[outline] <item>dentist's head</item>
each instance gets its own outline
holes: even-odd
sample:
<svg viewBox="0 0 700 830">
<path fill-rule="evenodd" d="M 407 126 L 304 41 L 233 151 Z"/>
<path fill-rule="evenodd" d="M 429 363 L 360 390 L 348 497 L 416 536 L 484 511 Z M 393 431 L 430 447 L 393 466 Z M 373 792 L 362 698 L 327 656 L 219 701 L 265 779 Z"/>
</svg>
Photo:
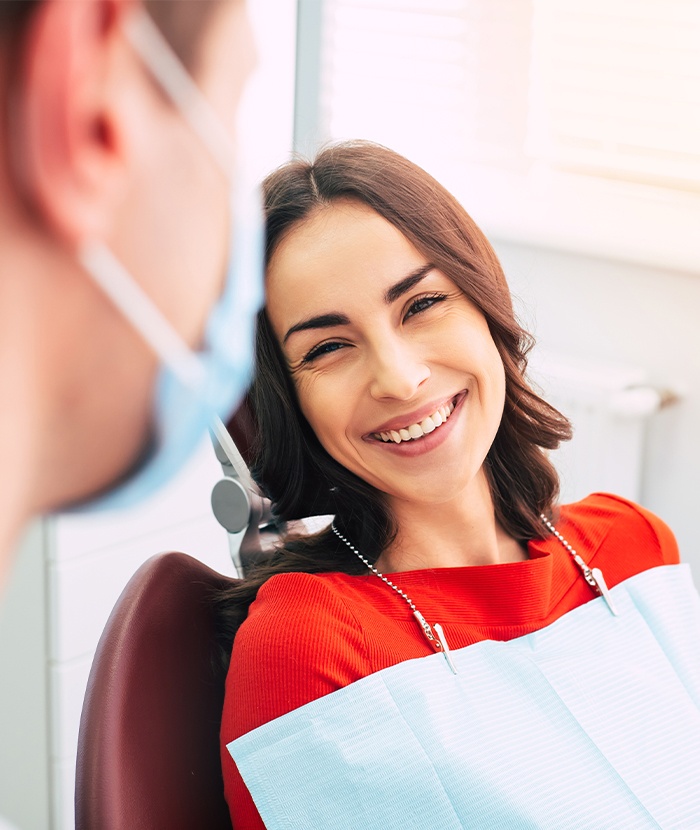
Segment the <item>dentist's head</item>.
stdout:
<svg viewBox="0 0 700 830">
<path fill-rule="evenodd" d="M 234 167 L 242 166 L 234 149 L 236 108 L 256 57 L 243 0 L 36 0 L 0 2 L 0 454 L 0 557 L 9 550 L 23 524 L 34 514 L 72 504 L 128 504 L 144 496 L 179 468 L 214 414 L 227 415 L 247 381 L 250 320 L 258 299 L 256 216 Z"/>
</svg>

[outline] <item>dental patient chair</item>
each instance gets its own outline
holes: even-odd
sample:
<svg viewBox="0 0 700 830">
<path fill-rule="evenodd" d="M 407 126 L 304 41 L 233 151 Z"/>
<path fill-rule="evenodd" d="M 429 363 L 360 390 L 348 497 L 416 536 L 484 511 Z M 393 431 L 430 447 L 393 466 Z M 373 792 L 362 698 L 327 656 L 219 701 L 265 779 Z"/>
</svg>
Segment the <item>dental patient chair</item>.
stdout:
<svg viewBox="0 0 700 830">
<path fill-rule="evenodd" d="M 219 732 L 226 673 L 217 665 L 215 623 L 211 600 L 214 591 L 236 582 L 182 553 L 167 553 L 152 557 L 134 574 L 115 605 L 96 650 L 84 702 L 79 733 L 75 801 L 77 830 L 232 830 L 224 795 L 220 763 Z M 220 431 L 211 439 L 225 475 L 212 492 L 212 509 L 228 533 L 232 559 L 239 575 L 268 556 L 281 528 L 271 518 L 269 502 L 262 497 L 248 474 L 253 425 L 245 402 L 228 425 L 229 435 Z"/>
<path fill-rule="evenodd" d="M 90 674 L 81 718 L 76 775 L 76 830 L 231 830 L 229 812 L 224 798 L 219 749 L 219 734 L 225 675 L 216 665 L 213 615 L 209 599 L 213 590 L 235 582 L 183 553 L 167 553 L 151 558 L 133 575 L 116 604 L 99 643 Z"/>
<path fill-rule="evenodd" d="M 167 553 L 152 557 L 134 574 L 115 605 L 96 650 L 82 711 L 78 747 L 75 802 L 77 830 L 231 830 L 229 812 L 224 799 L 219 747 L 219 732 L 226 674 L 217 662 L 214 614 L 211 601 L 213 592 L 237 581 L 220 574 L 184 553 Z M 253 425 L 245 402 L 227 426 L 232 438 L 222 433 L 211 439 L 225 476 L 212 493 L 212 509 L 228 533 L 233 561 L 241 577 L 246 567 L 266 556 L 279 531 L 270 518 L 269 503 L 260 496 L 248 473 Z"/>
</svg>

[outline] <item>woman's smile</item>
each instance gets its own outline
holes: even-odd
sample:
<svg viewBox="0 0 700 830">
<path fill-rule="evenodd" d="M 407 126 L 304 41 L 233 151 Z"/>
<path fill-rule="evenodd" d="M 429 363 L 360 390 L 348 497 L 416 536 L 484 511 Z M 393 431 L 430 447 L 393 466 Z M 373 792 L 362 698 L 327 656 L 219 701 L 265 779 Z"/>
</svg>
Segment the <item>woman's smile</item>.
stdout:
<svg viewBox="0 0 700 830">
<path fill-rule="evenodd" d="M 444 443 L 451 431 L 452 423 L 448 424 L 453 417 L 457 418 L 462 404 L 468 393 L 467 389 L 438 405 L 432 404 L 423 408 L 421 413 L 415 413 L 393 419 L 365 436 L 364 440 L 380 445 L 389 451 L 410 457 L 431 451 Z"/>
</svg>

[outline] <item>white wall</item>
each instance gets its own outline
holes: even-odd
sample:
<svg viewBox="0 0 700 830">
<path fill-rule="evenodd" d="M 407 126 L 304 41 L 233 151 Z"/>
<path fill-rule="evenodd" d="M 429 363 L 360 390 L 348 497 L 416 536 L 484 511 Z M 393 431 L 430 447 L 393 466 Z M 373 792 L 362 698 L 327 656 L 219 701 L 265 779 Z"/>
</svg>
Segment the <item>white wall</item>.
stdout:
<svg viewBox="0 0 700 830">
<path fill-rule="evenodd" d="M 43 522 L 38 522 L 29 528 L 19 547 L 0 606 L 0 828 L 4 820 L 11 821 L 23 830 L 46 830 L 50 825 L 50 786 L 48 721 L 49 699 L 46 663 L 48 626 L 47 621 L 48 610 L 44 601 L 47 585 L 44 555 L 45 543 Z"/>
<path fill-rule="evenodd" d="M 698 512 L 700 453 L 700 275 L 656 269 L 495 240 L 495 246 L 511 286 L 522 321 L 535 334 L 542 347 L 570 355 L 643 367 L 653 383 L 682 390 L 683 400 L 652 417 L 648 431 L 641 502 L 664 519 L 676 533 L 683 558 L 693 566 L 696 582 L 700 583 L 700 537 L 697 520 Z"/>
</svg>

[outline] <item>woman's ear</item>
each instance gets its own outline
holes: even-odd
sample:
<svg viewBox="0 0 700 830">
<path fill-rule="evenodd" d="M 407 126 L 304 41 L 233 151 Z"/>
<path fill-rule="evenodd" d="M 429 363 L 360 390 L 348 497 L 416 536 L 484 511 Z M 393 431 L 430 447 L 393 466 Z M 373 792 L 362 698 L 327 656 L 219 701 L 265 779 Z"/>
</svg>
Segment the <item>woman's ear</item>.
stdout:
<svg viewBox="0 0 700 830">
<path fill-rule="evenodd" d="M 103 237 L 109 229 L 112 213 L 124 187 L 125 161 L 118 106 L 119 62 L 136 58 L 130 54 L 121 27 L 122 16 L 133 12 L 134 0 L 43 0 L 30 21 L 12 108 L 14 128 L 12 137 L 13 164 L 18 173 L 20 189 L 48 228 L 59 238 L 72 245 L 88 237 Z"/>
</svg>

